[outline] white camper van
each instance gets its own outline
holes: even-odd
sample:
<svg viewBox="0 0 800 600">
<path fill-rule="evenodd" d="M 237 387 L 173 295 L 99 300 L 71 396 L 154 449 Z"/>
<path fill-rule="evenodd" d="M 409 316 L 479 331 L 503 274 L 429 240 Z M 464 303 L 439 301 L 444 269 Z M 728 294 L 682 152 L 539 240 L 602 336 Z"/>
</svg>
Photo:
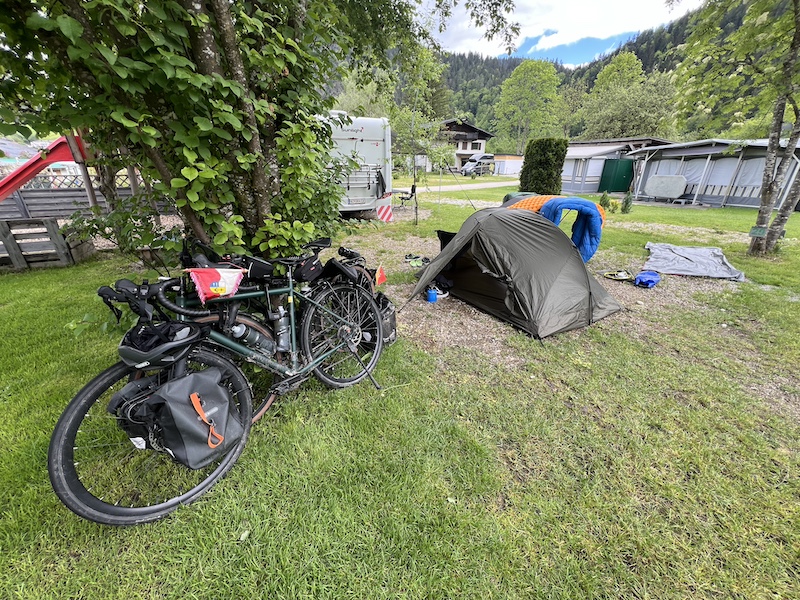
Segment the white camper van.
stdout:
<svg viewBox="0 0 800 600">
<path fill-rule="evenodd" d="M 333 127 L 334 152 L 342 156 L 353 157 L 359 164 L 341 184 L 345 189 L 345 196 L 340 207 L 340 212 L 347 212 L 375 210 L 382 206 L 390 206 L 392 190 L 391 130 L 387 118 L 356 117 L 351 119 L 351 123 Z M 345 113 L 334 113 L 340 116 Z"/>
</svg>

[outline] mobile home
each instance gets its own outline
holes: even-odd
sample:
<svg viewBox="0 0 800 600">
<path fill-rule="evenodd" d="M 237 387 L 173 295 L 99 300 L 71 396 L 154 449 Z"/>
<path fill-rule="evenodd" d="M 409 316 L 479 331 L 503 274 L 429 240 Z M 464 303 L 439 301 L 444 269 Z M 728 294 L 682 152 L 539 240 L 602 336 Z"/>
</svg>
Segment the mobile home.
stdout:
<svg viewBox="0 0 800 600">
<path fill-rule="evenodd" d="M 341 182 L 346 191 L 340 207 L 341 212 L 377 210 L 380 206 L 391 206 L 392 184 L 391 132 L 388 119 L 384 118 L 356 117 L 350 119 L 350 123 L 333 126 L 334 153 L 339 155 L 354 158 L 359 165 Z"/>
</svg>

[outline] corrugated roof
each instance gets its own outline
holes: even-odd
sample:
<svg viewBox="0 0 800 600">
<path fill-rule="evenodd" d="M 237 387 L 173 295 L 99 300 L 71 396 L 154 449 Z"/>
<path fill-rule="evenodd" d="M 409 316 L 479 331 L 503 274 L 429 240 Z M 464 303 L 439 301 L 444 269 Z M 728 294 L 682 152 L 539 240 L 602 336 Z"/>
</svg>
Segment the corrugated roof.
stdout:
<svg viewBox="0 0 800 600">
<path fill-rule="evenodd" d="M 690 142 L 672 144 L 654 147 L 643 148 L 630 152 L 629 155 L 640 154 L 646 152 L 662 152 L 666 151 L 674 155 L 680 154 L 671 151 L 687 150 L 687 155 L 709 154 L 710 153 L 714 154 L 723 152 L 733 147 L 739 148 L 752 147 L 766 148 L 768 144 L 768 139 L 733 140 L 729 139 L 712 138 Z M 785 147 L 787 140 L 781 140 L 781 145 Z"/>
<path fill-rule="evenodd" d="M 616 144 L 612 145 L 604 144 L 605 145 L 587 146 L 589 145 L 575 146 L 570 146 L 567 150 L 566 159 L 581 159 L 597 157 L 616 153 L 619 151 L 627 148 L 627 144 Z"/>
</svg>

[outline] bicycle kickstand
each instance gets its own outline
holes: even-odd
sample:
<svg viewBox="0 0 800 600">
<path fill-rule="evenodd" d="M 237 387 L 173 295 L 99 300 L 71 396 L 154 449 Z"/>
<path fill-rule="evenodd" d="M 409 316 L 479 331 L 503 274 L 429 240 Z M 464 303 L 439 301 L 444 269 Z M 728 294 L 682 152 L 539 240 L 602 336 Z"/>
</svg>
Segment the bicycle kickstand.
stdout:
<svg viewBox="0 0 800 600">
<path fill-rule="evenodd" d="M 367 375 L 377 390 L 381 390 L 382 389 L 371 373 L 363 362 L 358 354 L 356 344 L 352 340 L 348 340 L 347 343 L 348 348 L 358 362 L 360 366 L 364 369 Z"/>
</svg>

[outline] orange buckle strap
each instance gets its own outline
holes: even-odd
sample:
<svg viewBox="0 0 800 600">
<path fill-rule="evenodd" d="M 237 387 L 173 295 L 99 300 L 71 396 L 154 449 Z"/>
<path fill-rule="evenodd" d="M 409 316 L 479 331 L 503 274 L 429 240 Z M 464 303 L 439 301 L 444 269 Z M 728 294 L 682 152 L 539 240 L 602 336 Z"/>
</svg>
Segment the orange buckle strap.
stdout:
<svg viewBox="0 0 800 600">
<path fill-rule="evenodd" d="M 199 395 L 196 393 L 192 393 L 190 397 L 193 407 L 204 423 L 209 426 L 208 446 L 213 449 L 219 446 L 224 441 L 224 437 L 215 431 L 213 422 L 209 422 L 205 413 L 202 407 Z"/>
</svg>

